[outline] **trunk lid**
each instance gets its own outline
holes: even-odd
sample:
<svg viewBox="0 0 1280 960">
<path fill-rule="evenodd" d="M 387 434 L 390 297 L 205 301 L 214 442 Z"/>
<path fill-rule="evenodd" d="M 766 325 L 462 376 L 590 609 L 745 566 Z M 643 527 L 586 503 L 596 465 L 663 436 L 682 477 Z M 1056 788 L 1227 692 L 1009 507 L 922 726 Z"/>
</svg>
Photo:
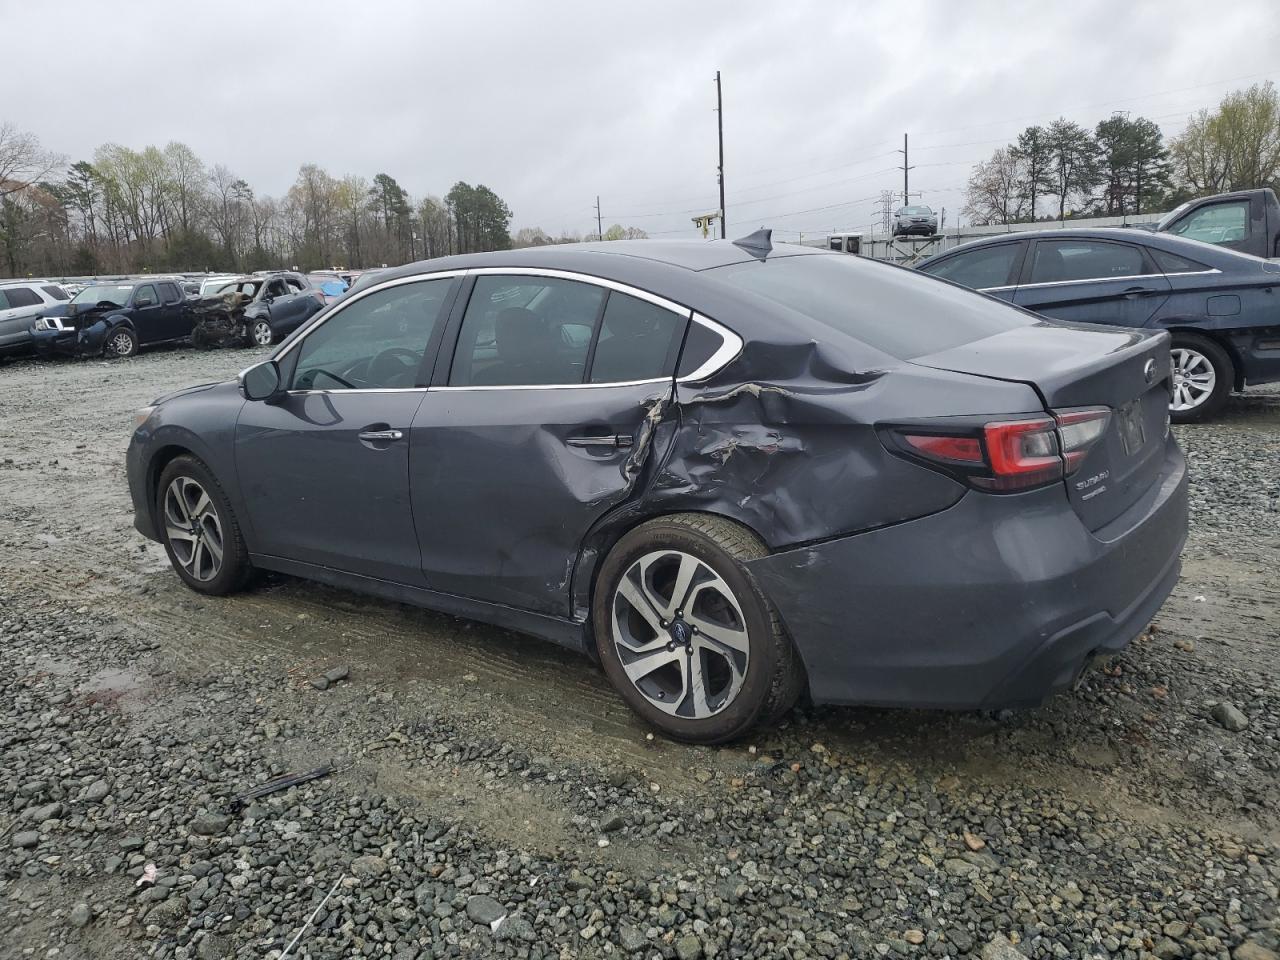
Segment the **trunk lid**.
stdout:
<svg viewBox="0 0 1280 960">
<path fill-rule="evenodd" d="M 1027 384 L 1036 389 L 1048 410 L 1104 406 L 1112 411 L 1104 434 L 1091 448 L 1077 469 L 1065 480 L 1068 496 L 1079 517 L 1091 531 L 1100 529 L 1138 500 L 1157 478 L 1163 458 L 1171 369 L 1169 338 L 1167 333 L 1038 322 L 944 351 L 915 358 L 912 363 L 932 368 Z"/>
</svg>

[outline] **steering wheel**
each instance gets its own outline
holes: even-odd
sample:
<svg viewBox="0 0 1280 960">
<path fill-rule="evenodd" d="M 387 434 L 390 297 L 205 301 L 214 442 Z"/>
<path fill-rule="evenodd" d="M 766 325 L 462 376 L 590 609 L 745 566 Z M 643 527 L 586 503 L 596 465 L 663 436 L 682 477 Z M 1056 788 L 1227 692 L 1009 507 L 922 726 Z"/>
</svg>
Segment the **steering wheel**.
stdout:
<svg viewBox="0 0 1280 960">
<path fill-rule="evenodd" d="M 390 347 L 380 352 L 370 361 L 366 376 L 371 380 L 389 379 L 397 375 L 407 373 L 417 368 L 421 361 L 421 355 L 407 348 L 401 347 Z M 394 360 L 398 369 L 390 370 L 385 378 L 380 375 L 384 364 Z"/>
</svg>

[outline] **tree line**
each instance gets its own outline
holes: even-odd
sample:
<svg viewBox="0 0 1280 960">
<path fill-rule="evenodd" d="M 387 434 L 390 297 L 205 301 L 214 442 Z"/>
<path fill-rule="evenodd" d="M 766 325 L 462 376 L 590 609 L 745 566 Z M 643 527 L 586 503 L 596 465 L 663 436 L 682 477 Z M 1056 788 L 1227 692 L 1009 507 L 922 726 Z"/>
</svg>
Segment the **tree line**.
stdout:
<svg viewBox="0 0 1280 960">
<path fill-rule="evenodd" d="M 1280 95 L 1270 82 L 1228 94 L 1214 111 L 1201 110 L 1166 147 L 1160 127 L 1151 119 L 1118 113 L 1098 123 L 1092 131 L 1065 119 L 1028 127 L 1015 140 L 975 166 L 967 185 L 964 216 L 977 225 L 1005 224 L 1099 216 L 1118 216 L 1168 209 L 1188 199 L 1214 193 L 1268 186 L 1280 188 Z"/>
<path fill-rule="evenodd" d="M 303 164 L 292 186 L 281 198 L 258 194 L 247 181 L 222 164 L 208 165 L 186 145 L 178 142 L 135 150 L 114 143 L 101 146 L 90 159 L 67 165 L 41 148 L 36 137 L 0 124 L 0 269 L 12 276 L 206 270 L 242 271 L 287 266 L 309 269 L 395 264 L 422 258 L 510 247 L 511 210 L 490 187 L 458 181 L 443 197 L 429 195 L 416 200 L 390 175 L 336 177 L 314 164 Z"/>
</svg>

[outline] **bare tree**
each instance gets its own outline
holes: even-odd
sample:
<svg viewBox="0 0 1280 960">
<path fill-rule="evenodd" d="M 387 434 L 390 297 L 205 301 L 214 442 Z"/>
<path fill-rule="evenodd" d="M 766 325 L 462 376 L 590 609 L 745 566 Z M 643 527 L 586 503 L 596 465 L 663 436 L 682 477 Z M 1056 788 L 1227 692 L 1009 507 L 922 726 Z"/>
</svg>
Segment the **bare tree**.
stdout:
<svg viewBox="0 0 1280 960">
<path fill-rule="evenodd" d="M 37 137 L 19 130 L 8 122 L 0 124 L 0 198 L 19 192 L 45 179 L 64 162 L 63 158 L 42 148 Z"/>
<path fill-rule="evenodd" d="M 1010 224 L 1025 219 L 1029 206 L 1024 182 L 1025 164 L 1014 148 L 1000 148 L 995 151 L 989 160 L 978 164 L 970 178 L 966 190 L 966 202 L 962 212 L 973 224 Z"/>
</svg>

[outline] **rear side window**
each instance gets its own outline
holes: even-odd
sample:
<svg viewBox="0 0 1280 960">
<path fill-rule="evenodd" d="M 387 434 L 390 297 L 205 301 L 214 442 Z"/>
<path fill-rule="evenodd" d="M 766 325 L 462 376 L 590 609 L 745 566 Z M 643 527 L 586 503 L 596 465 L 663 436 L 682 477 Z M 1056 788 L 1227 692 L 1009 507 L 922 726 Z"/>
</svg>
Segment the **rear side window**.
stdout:
<svg viewBox="0 0 1280 960">
<path fill-rule="evenodd" d="M 42 300 L 33 290 L 23 287 L 13 287 L 6 290 L 9 307 L 18 307 L 37 306 L 42 304 Z"/>
<path fill-rule="evenodd" d="M 1009 243 L 989 246 L 958 254 L 934 264 L 923 267 L 923 272 L 975 289 L 982 289 L 1004 286 L 1012 282 L 1012 273 L 1021 248 L 1020 243 Z"/>
<path fill-rule="evenodd" d="M 1151 254 L 1162 271 L 1167 274 L 1188 273 L 1209 270 L 1207 266 L 1192 260 L 1159 249 L 1150 249 Z"/>
<path fill-rule="evenodd" d="M 45 293 L 53 299 L 59 301 L 65 301 L 69 300 L 68 294 L 60 287 L 52 285 L 46 285 L 41 287 Z"/>
<path fill-rule="evenodd" d="M 671 375 L 686 322 L 685 318 L 657 305 L 613 290 L 609 295 L 591 365 L 590 383 L 622 382 L 659 378 Z"/>
<path fill-rule="evenodd" d="M 162 283 L 158 286 L 165 304 L 173 304 L 181 302 L 183 296 L 175 283 Z"/>
<path fill-rule="evenodd" d="M 918 272 L 869 259 L 838 254 L 816 254 L 747 261 L 706 271 L 706 275 L 806 316 L 816 322 L 902 360 L 946 350 L 1040 321 L 1021 311 L 965 289 L 935 282 Z"/>
<path fill-rule="evenodd" d="M 1140 248 L 1126 244 L 1089 240 L 1041 240 L 1036 243 L 1030 282 L 1043 283 L 1085 280 L 1104 280 L 1109 278 L 1138 276 L 1148 273 Z"/>
<path fill-rule="evenodd" d="M 483 275 L 477 278 L 462 324 L 449 380 L 450 386 L 521 386 L 583 383 L 593 334 L 605 301 L 605 289 L 594 285 L 551 277 Z"/>
<path fill-rule="evenodd" d="M 6 309 L 10 307 L 6 292 L 4 290 L 0 290 L 0 310 Z"/>
</svg>

